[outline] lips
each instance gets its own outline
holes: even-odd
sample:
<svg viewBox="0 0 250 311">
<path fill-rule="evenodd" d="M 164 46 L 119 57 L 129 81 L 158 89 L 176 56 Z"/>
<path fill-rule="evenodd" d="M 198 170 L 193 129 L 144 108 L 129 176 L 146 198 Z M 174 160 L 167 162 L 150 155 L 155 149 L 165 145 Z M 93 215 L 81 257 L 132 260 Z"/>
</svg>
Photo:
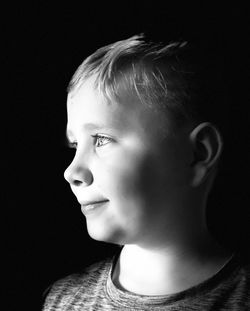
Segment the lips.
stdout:
<svg viewBox="0 0 250 311">
<path fill-rule="evenodd" d="M 104 200 L 100 201 L 91 201 L 85 202 L 87 201 L 81 202 L 81 209 L 84 215 L 86 216 L 90 214 L 95 213 L 97 211 L 99 211 L 107 204 L 108 200 Z"/>
<path fill-rule="evenodd" d="M 82 201 L 80 202 L 81 206 L 85 206 L 92 205 L 104 202 L 105 202 L 109 201 L 105 199 L 101 200 L 89 201 Z"/>
</svg>

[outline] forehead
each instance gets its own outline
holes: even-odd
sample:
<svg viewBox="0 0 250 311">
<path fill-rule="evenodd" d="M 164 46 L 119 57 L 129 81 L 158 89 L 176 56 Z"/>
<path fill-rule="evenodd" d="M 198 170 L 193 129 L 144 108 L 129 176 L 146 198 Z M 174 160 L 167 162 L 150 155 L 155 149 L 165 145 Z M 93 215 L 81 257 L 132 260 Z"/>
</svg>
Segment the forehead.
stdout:
<svg viewBox="0 0 250 311">
<path fill-rule="evenodd" d="M 107 101 L 104 97 L 94 86 L 95 77 L 91 77 L 74 93 L 68 95 L 67 107 L 68 113 L 68 130 L 72 131 L 76 130 L 78 126 L 84 126 L 89 128 L 93 127 L 93 123 L 96 127 L 111 128 L 119 130 L 130 130 L 153 132 L 156 130 L 160 123 L 160 119 L 162 119 L 162 115 L 153 111 L 141 103 L 138 97 L 128 92 L 123 92 L 123 95 L 119 101 Z"/>
<path fill-rule="evenodd" d="M 125 113 L 132 109 L 134 112 L 139 110 L 141 111 L 145 109 L 141 104 L 138 98 L 130 92 L 122 92 L 122 94 L 119 98 L 119 100 L 112 99 L 108 99 L 101 91 L 99 91 L 95 85 L 96 75 L 89 77 L 75 92 L 69 94 L 67 102 L 68 112 L 74 111 L 76 109 L 80 110 L 81 109 L 86 109 L 90 111 L 98 109 L 108 110 L 111 114 L 118 111 L 125 114 Z"/>
</svg>

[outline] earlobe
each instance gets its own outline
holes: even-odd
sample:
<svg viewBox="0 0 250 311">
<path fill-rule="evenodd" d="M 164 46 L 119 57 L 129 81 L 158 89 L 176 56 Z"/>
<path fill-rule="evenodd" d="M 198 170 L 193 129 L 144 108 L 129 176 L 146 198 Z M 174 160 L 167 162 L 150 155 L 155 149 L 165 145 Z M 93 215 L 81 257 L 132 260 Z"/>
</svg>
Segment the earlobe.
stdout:
<svg viewBox="0 0 250 311">
<path fill-rule="evenodd" d="M 223 146 L 223 142 L 222 137 L 220 133 L 216 127 L 212 124 L 208 122 L 204 122 L 195 127 L 190 134 L 190 141 L 192 145 L 193 153 L 193 160 L 191 164 L 194 173 L 192 183 L 194 187 L 202 183 L 206 178 L 210 172 L 216 165 L 220 157 L 222 150 Z"/>
</svg>

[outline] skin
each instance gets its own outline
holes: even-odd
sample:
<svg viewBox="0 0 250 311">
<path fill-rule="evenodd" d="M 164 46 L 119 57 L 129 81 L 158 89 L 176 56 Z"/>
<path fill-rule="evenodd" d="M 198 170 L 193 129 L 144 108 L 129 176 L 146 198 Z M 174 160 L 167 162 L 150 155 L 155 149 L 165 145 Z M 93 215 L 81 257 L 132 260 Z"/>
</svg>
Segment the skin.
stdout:
<svg viewBox="0 0 250 311">
<path fill-rule="evenodd" d="M 204 215 L 209 182 L 215 165 L 220 155 L 222 144 L 219 134 L 213 126 L 208 123 L 195 127 L 190 125 L 177 131 L 174 135 L 163 135 L 161 128 L 168 122 L 158 111 L 154 113 L 141 104 L 137 98 L 124 95 L 122 101 L 109 103 L 104 101 L 102 96 L 94 89 L 94 77 L 87 80 L 75 94 L 69 94 L 67 105 L 68 118 L 67 133 L 70 141 L 77 145 L 75 157 L 65 172 L 65 177 L 80 204 L 84 201 L 94 201 L 103 198 L 109 200 L 106 204 L 89 214 L 85 213 L 88 233 L 93 239 L 124 245 L 119 259 L 114 269 L 112 277 L 117 286 L 135 293 L 150 295 L 171 293 L 185 289 L 202 281 L 217 271 L 229 256 L 213 239 L 207 229 Z M 102 135 L 106 138 L 93 139 L 93 135 Z M 89 123 L 98 125 L 98 129 L 88 126 Z"/>
</svg>

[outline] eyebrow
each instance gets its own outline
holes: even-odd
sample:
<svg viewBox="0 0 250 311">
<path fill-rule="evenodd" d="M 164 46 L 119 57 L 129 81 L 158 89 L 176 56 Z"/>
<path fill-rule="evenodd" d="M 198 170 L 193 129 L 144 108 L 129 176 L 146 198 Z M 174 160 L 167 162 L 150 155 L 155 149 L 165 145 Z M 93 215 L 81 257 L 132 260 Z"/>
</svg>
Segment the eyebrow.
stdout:
<svg viewBox="0 0 250 311">
<path fill-rule="evenodd" d="M 111 130 L 112 128 L 113 127 L 107 126 L 104 124 L 97 124 L 91 123 L 87 123 L 83 125 L 82 128 L 83 131 L 98 130 Z M 72 131 L 68 129 L 66 129 L 66 140 L 69 144 L 71 141 L 71 137 L 73 137 L 74 136 Z"/>
</svg>

